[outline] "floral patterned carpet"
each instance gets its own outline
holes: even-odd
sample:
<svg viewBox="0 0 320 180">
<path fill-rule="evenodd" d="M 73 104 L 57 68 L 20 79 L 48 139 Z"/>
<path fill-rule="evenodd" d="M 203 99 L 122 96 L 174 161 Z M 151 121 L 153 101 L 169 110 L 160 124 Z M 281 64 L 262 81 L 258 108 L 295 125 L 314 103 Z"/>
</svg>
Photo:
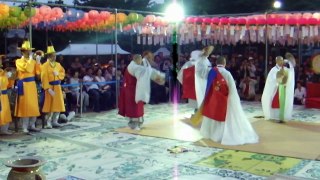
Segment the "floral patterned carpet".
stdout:
<svg viewBox="0 0 320 180">
<path fill-rule="evenodd" d="M 252 155 L 241 152 L 240 160 L 236 161 L 228 161 L 229 165 L 224 164 L 226 160 L 221 158 L 229 157 L 230 152 L 220 149 L 194 146 L 191 142 L 185 142 L 173 140 L 118 133 L 113 130 L 127 125 L 126 119 L 120 117 L 119 117 L 114 110 L 98 114 L 88 113 L 59 129 L 46 130 L 31 136 L 14 135 L 10 137 L 0 135 L 0 161 L 17 156 L 42 156 L 48 161 L 42 168 L 48 179 L 58 179 L 70 176 L 70 179 L 87 179 L 91 180 L 98 179 L 148 179 L 152 180 L 159 179 L 245 179 L 257 180 L 264 179 L 275 173 L 303 178 L 320 179 L 320 162 L 316 161 L 292 159 L 288 158 L 284 159 L 258 154 Z M 163 104 L 159 105 L 147 105 L 145 118 L 146 122 L 170 118 L 174 116 L 181 118 L 189 117 L 193 110 L 185 104 L 178 105 L 178 112 L 174 113 L 170 104 Z M 320 111 L 301 107 L 294 107 L 293 119 L 307 122 L 320 123 Z M 257 102 L 243 102 L 243 106 L 249 118 L 257 117 L 262 115 L 261 104 Z M 187 152 L 176 154 L 169 153 L 167 150 L 175 146 L 181 146 L 187 149 Z M 0 179 L 5 179 L 10 169 L 0 164 Z M 280 168 L 270 168 L 270 161 L 278 164 Z M 248 161 L 248 167 L 241 167 L 244 163 L 240 161 Z M 266 171 L 260 174 L 256 169 Z"/>
</svg>

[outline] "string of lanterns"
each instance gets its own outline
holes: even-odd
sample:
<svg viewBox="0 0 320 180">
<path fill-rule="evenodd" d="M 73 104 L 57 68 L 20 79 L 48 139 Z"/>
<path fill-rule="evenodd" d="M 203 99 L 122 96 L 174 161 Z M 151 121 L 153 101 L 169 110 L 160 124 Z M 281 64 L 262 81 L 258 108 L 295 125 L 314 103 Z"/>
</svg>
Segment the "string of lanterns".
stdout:
<svg viewBox="0 0 320 180">
<path fill-rule="evenodd" d="M 264 14 L 239 17 L 187 17 L 183 22 L 179 24 L 179 34 L 180 44 L 188 44 L 197 41 L 206 41 L 213 44 L 217 43 L 235 45 L 238 43 L 265 43 L 266 37 L 269 43 L 285 45 L 296 45 L 299 40 L 304 44 L 312 45 L 320 41 L 320 35 L 319 31 L 320 21 L 320 13 L 288 13 L 284 14 Z M 91 10 L 87 12 L 71 8 L 68 9 L 64 12 L 60 7 L 51 7 L 44 5 L 36 8 L 30 7 L 20 8 L 22 7 L 10 6 L 4 4 L 0 4 L 0 28 L 22 28 L 28 26 L 30 18 L 32 24 L 35 29 L 43 29 L 63 32 L 68 31 L 93 31 L 110 32 L 114 30 L 116 22 L 120 32 L 125 32 L 136 33 L 140 36 L 144 37 L 151 38 L 154 44 L 160 43 L 162 38 L 165 39 L 171 35 L 173 30 L 173 25 L 167 22 L 164 17 L 152 15 L 148 15 L 144 16 L 134 12 L 127 14 L 121 12 L 116 14 L 106 11 Z"/>
</svg>

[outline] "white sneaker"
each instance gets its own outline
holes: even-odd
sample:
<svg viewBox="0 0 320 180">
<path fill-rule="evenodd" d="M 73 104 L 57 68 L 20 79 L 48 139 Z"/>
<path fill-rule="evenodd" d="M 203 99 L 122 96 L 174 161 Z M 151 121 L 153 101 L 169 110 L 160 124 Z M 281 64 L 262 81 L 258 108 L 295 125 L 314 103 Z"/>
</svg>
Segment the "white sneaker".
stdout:
<svg viewBox="0 0 320 180">
<path fill-rule="evenodd" d="M 22 129 L 22 132 L 25 133 L 29 133 L 28 129 Z"/>
<path fill-rule="evenodd" d="M 14 133 L 7 131 L 2 131 L 0 134 L 3 135 L 12 135 Z"/>
<path fill-rule="evenodd" d="M 67 120 L 67 118 L 65 114 L 60 114 L 59 118 L 62 120 L 68 121 Z"/>
<path fill-rule="evenodd" d="M 67 117 L 67 121 L 68 121 L 72 120 L 75 116 L 75 112 L 73 111 L 69 112 L 69 115 Z"/>
<path fill-rule="evenodd" d="M 52 124 L 51 123 L 47 123 L 46 127 L 44 128 L 48 129 L 52 129 Z"/>
<path fill-rule="evenodd" d="M 56 122 L 53 122 L 52 125 L 52 127 L 59 127 L 57 128 L 62 127 L 62 125 Z"/>
<path fill-rule="evenodd" d="M 138 126 L 137 125 L 134 129 L 134 130 L 139 131 L 142 129 Z"/>
<path fill-rule="evenodd" d="M 40 132 L 41 130 L 41 129 L 33 127 L 30 127 L 29 130 L 35 132 Z"/>
</svg>

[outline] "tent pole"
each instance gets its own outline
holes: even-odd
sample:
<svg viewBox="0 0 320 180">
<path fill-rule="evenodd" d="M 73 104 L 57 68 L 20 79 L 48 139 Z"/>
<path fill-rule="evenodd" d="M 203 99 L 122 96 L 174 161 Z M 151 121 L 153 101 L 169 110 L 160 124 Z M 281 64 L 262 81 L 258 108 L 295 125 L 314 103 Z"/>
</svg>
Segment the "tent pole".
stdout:
<svg viewBox="0 0 320 180">
<path fill-rule="evenodd" d="M 31 47 L 33 47 L 32 42 L 32 18 L 30 15 L 29 20 L 29 39 Z M 32 5 L 33 0 L 29 0 L 28 3 L 30 9 L 31 7 L 31 3 Z"/>
<path fill-rule="evenodd" d="M 268 26 L 266 22 L 265 27 L 265 79 L 267 78 L 268 72 Z M 266 16 L 266 20 L 267 20 L 268 14 L 268 12 L 266 12 L 265 15 Z"/>
<path fill-rule="evenodd" d="M 95 32 L 96 40 L 96 58 L 97 62 L 99 62 L 98 57 L 98 38 L 97 31 Z"/>
<path fill-rule="evenodd" d="M 117 76 L 118 66 L 118 58 L 117 54 L 118 38 L 118 34 L 117 19 L 117 15 L 118 11 L 119 10 L 115 9 L 115 35 L 114 33 L 115 41 L 115 63 L 116 73 L 115 71 L 116 75 L 115 73 L 116 81 L 116 106 L 118 109 L 118 104 L 119 88 L 119 82 L 120 78 L 119 81 Z"/>
</svg>

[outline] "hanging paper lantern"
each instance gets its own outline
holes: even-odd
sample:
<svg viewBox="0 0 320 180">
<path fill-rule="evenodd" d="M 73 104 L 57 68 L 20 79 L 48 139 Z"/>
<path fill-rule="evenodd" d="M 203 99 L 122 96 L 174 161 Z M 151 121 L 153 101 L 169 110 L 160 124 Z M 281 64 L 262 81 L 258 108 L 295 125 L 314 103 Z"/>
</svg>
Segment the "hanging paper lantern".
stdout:
<svg viewBox="0 0 320 180">
<path fill-rule="evenodd" d="M 285 25 L 286 23 L 286 19 L 283 17 L 277 17 L 275 20 L 275 24 L 280 25 Z"/>
<path fill-rule="evenodd" d="M 157 27 L 162 26 L 162 20 L 163 22 L 162 18 L 163 19 L 161 16 L 157 16 L 155 22 L 153 23 L 154 27 Z"/>
<path fill-rule="evenodd" d="M 230 25 L 234 25 L 238 24 L 238 19 L 236 18 L 230 17 L 229 19 L 229 23 Z M 227 23 L 226 22 L 226 24 L 227 24 Z"/>
<path fill-rule="evenodd" d="M 63 10 L 62 9 L 58 7 L 54 7 L 53 9 L 52 7 L 51 16 L 54 18 L 59 19 L 63 17 Z"/>
<path fill-rule="evenodd" d="M 245 18 L 241 17 L 239 18 L 237 18 L 238 23 L 237 21 L 237 23 L 240 25 L 246 25 L 247 21 Z"/>
<path fill-rule="evenodd" d="M 51 12 L 51 8 L 48 6 L 44 5 L 39 8 L 39 13 L 42 15 L 50 14 Z"/>
<path fill-rule="evenodd" d="M 0 4 L 0 19 L 1 19 L 5 18 L 9 16 L 9 6 L 5 4 Z"/>
<path fill-rule="evenodd" d="M 24 13 L 21 13 L 18 19 L 22 22 L 26 21 L 28 19 L 25 15 Z"/>
<path fill-rule="evenodd" d="M 137 23 L 142 23 L 144 20 L 144 16 L 142 14 L 138 14 L 138 19 Z"/>
<path fill-rule="evenodd" d="M 106 11 L 101 11 L 100 14 L 100 19 L 104 21 L 106 21 L 110 16 L 110 12 Z"/>
<path fill-rule="evenodd" d="M 267 24 L 270 25 L 275 25 L 276 21 L 276 18 L 272 17 L 268 17 L 267 20 Z"/>
<path fill-rule="evenodd" d="M 215 17 L 211 19 L 211 23 L 214 24 L 219 24 L 220 23 L 220 19 L 217 17 Z"/>
<path fill-rule="evenodd" d="M 21 7 L 13 6 L 9 8 L 9 15 L 12 17 L 19 17 L 21 13 Z"/>
<path fill-rule="evenodd" d="M 93 20 L 97 18 L 98 18 L 99 14 L 99 12 L 95 10 L 91 10 L 87 13 L 89 14 L 89 18 Z"/>
<path fill-rule="evenodd" d="M 24 15 L 27 17 L 31 17 L 35 16 L 36 12 L 36 9 L 31 7 L 26 7 L 24 10 Z"/>
<path fill-rule="evenodd" d="M 229 22 L 229 18 L 223 17 L 225 18 L 221 18 L 220 20 L 220 23 L 223 25 L 227 25 Z"/>
<path fill-rule="evenodd" d="M 126 21 L 127 17 L 127 15 L 123 13 L 117 13 L 117 21 L 120 23 L 124 23 Z"/>
<path fill-rule="evenodd" d="M 186 19 L 185 17 L 185 21 L 184 19 L 185 23 L 192 23 L 192 17 L 187 17 Z"/>
<path fill-rule="evenodd" d="M 139 16 L 137 13 L 130 13 L 128 16 L 128 18 L 131 23 L 135 23 L 138 22 Z"/>
<path fill-rule="evenodd" d="M 211 24 L 211 18 L 203 18 L 202 21 L 203 23 L 207 24 Z"/>
<path fill-rule="evenodd" d="M 147 15 L 145 18 L 144 22 L 147 23 L 151 23 L 155 22 L 156 18 L 155 15 Z"/>
<path fill-rule="evenodd" d="M 304 17 L 303 17 L 298 20 L 298 24 L 303 25 L 307 25 L 308 23 L 308 19 Z"/>
<path fill-rule="evenodd" d="M 251 17 L 247 19 L 247 25 L 251 25 L 249 26 L 256 25 L 257 24 L 257 20 L 253 17 Z"/>
<path fill-rule="evenodd" d="M 309 25 L 317 25 L 318 24 L 318 20 L 315 18 L 312 17 L 308 19 L 307 22 Z"/>
</svg>

